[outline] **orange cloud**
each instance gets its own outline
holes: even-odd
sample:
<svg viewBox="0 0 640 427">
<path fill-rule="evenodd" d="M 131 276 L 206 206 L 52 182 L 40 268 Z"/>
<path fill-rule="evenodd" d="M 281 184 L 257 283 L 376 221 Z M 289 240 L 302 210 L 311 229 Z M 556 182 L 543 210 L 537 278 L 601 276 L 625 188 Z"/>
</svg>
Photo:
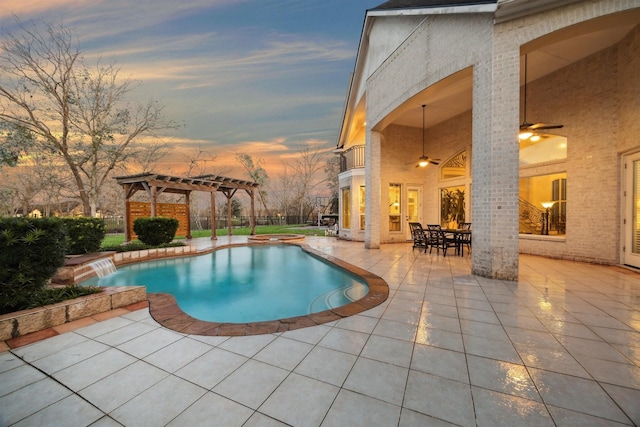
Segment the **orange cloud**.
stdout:
<svg viewBox="0 0 640 427">
<path fill-rule="evenodd" d="M 40 14 L 49 10 L 58 10 L 61 8 L 74 8 L 86 5 L 87 1 L 85 0 L 50 0 L 46 1 L 38 0 L 3 0 L 0 9 L 0 18 L 5 18 L 13 15 L 24 16 Z"/>
</svg>

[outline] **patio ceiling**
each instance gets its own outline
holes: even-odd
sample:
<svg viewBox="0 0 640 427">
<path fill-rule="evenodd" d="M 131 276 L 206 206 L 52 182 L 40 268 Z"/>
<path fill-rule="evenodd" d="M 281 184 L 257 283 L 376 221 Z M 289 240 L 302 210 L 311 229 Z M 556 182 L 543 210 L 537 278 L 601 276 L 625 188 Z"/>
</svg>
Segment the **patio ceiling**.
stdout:
<svg viewBox="0 0 640 427">
<path fill-rule="evenodd" d="M 528 81 L 533 81 L 617 43 L 640 22 L 640 9 L 631 11 L 623 12 L 579 24 L 553 33 L 524 45 L 522 49 L 521 82 L 524 82 L 524 54 L 528 54 Z M 429 88 L 397 109 L 396 113 L 388 124 L 394 124 L 418 128 L 422 127 L 422 104 L 426 104 L 425 124 L 427 128 L 447 120 L 472 108 L 472 91 L 473 77 L 469 69 L 466 73 L 462 72 L 454 78 L 448 78 Z"/>
</svg>

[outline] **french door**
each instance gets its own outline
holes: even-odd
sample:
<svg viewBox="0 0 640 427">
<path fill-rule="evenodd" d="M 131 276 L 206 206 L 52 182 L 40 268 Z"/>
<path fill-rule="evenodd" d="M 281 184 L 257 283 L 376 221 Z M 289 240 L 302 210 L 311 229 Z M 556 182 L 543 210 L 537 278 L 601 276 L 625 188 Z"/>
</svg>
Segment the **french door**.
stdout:
<svg viewBox="0 0 640 427">
<path fill-rule="evenodd" d="M 635 154 L 627 157 L 625 161 L 625 203 L 624 234 L 624 242 L 623 263 L 629 265 L 640 268 L 640 153 Z"/>
<path fill-rule="evenodd" d="M 407 189 L 407 210 L 406 221 L 407 223 L 405 229 L 407 241 L 412 239 L 410 228 L 408 225 L 409 222 L 415 222 L 422 223 L 422 187 L 413 187 L 409 186 Z"/>
</svg>

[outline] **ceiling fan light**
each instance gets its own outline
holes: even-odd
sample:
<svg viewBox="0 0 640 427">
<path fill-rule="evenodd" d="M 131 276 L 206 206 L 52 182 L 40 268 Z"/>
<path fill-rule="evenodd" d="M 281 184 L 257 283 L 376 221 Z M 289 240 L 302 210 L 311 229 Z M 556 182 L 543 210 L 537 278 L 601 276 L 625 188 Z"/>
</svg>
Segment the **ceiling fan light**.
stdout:
<svg viewBox="0 0 640 427">
<path fill-rule="evenodd" d="M 530 141 L 535 142 L 537 142 L 542 138 L 538 135 L 533 135 L 530 137 Z"/>
<path fill-rule="evenodd" d="M 520 140 L 524 140 L 528 139 L 533 136 L 533 134 L 532 132 L 527 130 L 524 130 L 519 133 L 518 137 Z"/>
<path fill-rule="evenodd" d="M 418 162 L 418 166 L 422 167 L 426 167 L 429 163 L 428 160 L 421 160 Z"/>
</svg>

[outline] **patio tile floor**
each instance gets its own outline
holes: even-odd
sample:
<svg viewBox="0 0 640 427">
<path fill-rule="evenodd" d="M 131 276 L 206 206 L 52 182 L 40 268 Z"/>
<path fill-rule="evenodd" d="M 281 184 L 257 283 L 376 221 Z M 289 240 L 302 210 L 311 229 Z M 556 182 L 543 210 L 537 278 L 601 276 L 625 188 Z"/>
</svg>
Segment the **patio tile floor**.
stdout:
<svg viewBox="0 0 640 427">
<path fill-rule="evenodd" d="M 507 282 L 470 275 L 470 257 L 445 257 L 413 251 L 410 244 L 383 245 L 380 250 L 365 250 L 363 244 L 322 237 L 306 237 L 306 245 L 383 277 L 390 287 L 389 298 L 380 306 L 340 320 L 287 332 L 249 336 L 208 336 L 183 334 L 162 327 L 150 316 L 148 307 L 105 315 L 102 321 L 80 322 L 24 344 L 12 349 L 4 342 L 0 348 L 0 426 L 72 425 L 77 426 L 309 426 L 507 426 L 640 425 L 640 273 L 620 267 L 602 266 L 521 255 L 519 281 Z M 212 244 L 207 238 L 195 241 L 202 249 Z"/>
</svg>

